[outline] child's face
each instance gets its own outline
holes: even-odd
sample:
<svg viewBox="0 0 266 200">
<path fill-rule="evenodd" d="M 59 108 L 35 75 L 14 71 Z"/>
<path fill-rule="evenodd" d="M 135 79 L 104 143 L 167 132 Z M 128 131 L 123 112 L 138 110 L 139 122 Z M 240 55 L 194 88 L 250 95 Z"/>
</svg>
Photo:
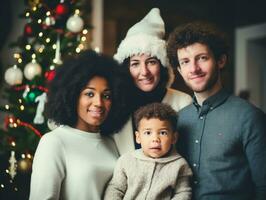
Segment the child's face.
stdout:
<svg viewBox="0 0 266 200">
<path fill-rule="evenodd" d="M 169 151 L 172 145 L 176 143 L 177 139 L 177 133 L 173 132 L 170 123 L 167 121 L 162 121 L 156 118 L 154 118 L 148 119 L 144 118 L 142 119 L 141 119 L 139 124 L 138 131 L 136 131 L 136 139 L 137 143 L 141 144 L 142 149 L 145 155 L 153 158 L 157 158 L 165 156 Z"/>
</svg>

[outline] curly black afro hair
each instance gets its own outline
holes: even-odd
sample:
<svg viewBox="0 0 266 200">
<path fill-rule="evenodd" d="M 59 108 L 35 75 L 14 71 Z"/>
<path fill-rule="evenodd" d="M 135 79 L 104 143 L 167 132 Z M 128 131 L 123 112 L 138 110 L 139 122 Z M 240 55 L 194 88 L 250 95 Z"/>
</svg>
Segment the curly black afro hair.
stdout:
<svg viewBox="0 0 266 200">
<path fill-rule="evenodd" d="M 99 76 L 106 79 L 112 92 L 112 106 L 107 118 L 101 126 L 101 134 L 108 134 L 119 130 L 129 117 L 129 112 L 126 108 L 126 90 L 128 77 L 120 71 L 120 65 L 111 58 L 97 53 L 91 50 L 87 50 L 66 60 L 63 65 L 57 68 L 55 77 L 49 86 L 48 99 L 45 112 L 47 117 L 52 120 L 57 124 L 64 125 L 68 125 L 72 127 L 75 127 L 78 118 L 77 113 L 77 108 L 79 96 L 82 90 L 91 79 L 95 76 Z"/>
</svg>

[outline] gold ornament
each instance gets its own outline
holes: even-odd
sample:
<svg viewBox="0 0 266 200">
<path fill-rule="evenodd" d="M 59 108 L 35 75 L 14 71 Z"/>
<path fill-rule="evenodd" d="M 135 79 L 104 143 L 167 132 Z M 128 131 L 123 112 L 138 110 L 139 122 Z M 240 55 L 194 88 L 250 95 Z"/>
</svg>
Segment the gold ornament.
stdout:
<svg viewBox="0 0 266 200">
<path fill-rule="evenodd" d="M 32 164 L 32 160 L 27 158 L 24 158 L 19 161 L 18 162 L 18 170 L 22 172 L 28 172 L 31 168 Z"/>
</svg>

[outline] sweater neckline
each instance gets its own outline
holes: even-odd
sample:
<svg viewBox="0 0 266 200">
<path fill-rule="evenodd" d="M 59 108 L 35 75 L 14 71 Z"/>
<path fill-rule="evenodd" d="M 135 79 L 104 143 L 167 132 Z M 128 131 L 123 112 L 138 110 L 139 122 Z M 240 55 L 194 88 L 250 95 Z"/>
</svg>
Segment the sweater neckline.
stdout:
<svg viewBox="0 0 266 200">
<path fill-rule="evenodd" d="M 153 158 L 149 157 L 144 154 L 142 149 L 138 149 L 133 152 L 132 152 L 134 157 L 138 159 L 144 160 L 152 162 L 163 163 L 172 162 L 170 161 L 176 160 L 181 158 L 181 155 L 176 152 L 175 148 L 171 148 L 173 149 L 171 150 L 169 155 L 166 157 L 157 158 Z"/>
<path fill-rule="evenodd" d="M 88 132 L 77 129 L 66 125 L 64 125 L 60 127 L 66 130 L 68 134 L 73 134 L 81 136 L 87 138 L 97 139 L 101 139 L 102 136 L 101 135 L 98 131 L 97 133 L 92 132 Z"/>
</svg>

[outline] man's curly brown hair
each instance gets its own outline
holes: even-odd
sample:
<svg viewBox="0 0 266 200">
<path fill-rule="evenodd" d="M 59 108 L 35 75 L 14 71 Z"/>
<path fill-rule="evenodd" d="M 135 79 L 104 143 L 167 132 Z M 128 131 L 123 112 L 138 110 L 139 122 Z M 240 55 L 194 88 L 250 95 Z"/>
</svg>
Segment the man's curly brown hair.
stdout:
<svg viewBox="0 0 266 200">
<path fill-rule="evenodd" d="M 228 56 L 228 49 L 229 45 L 228 44 L 224 33 L 220 31 L 215 25 L 209 23 L 201 22 L 192 22 L 194 23 L 189 23 L 182 26 L 177 26 L 174 30 L 169 36 L 167 44 L 167 52 L 170 62 L 171 66 L 176 70 L 176 67 L 180 67 L 177 54 L 177 50 L 186 47 L 195 43 L 200 43 L 208 46 L 214 55 L 215 59 L 219 60 L 223 54 L 224 55 Z"/>
</svg>

